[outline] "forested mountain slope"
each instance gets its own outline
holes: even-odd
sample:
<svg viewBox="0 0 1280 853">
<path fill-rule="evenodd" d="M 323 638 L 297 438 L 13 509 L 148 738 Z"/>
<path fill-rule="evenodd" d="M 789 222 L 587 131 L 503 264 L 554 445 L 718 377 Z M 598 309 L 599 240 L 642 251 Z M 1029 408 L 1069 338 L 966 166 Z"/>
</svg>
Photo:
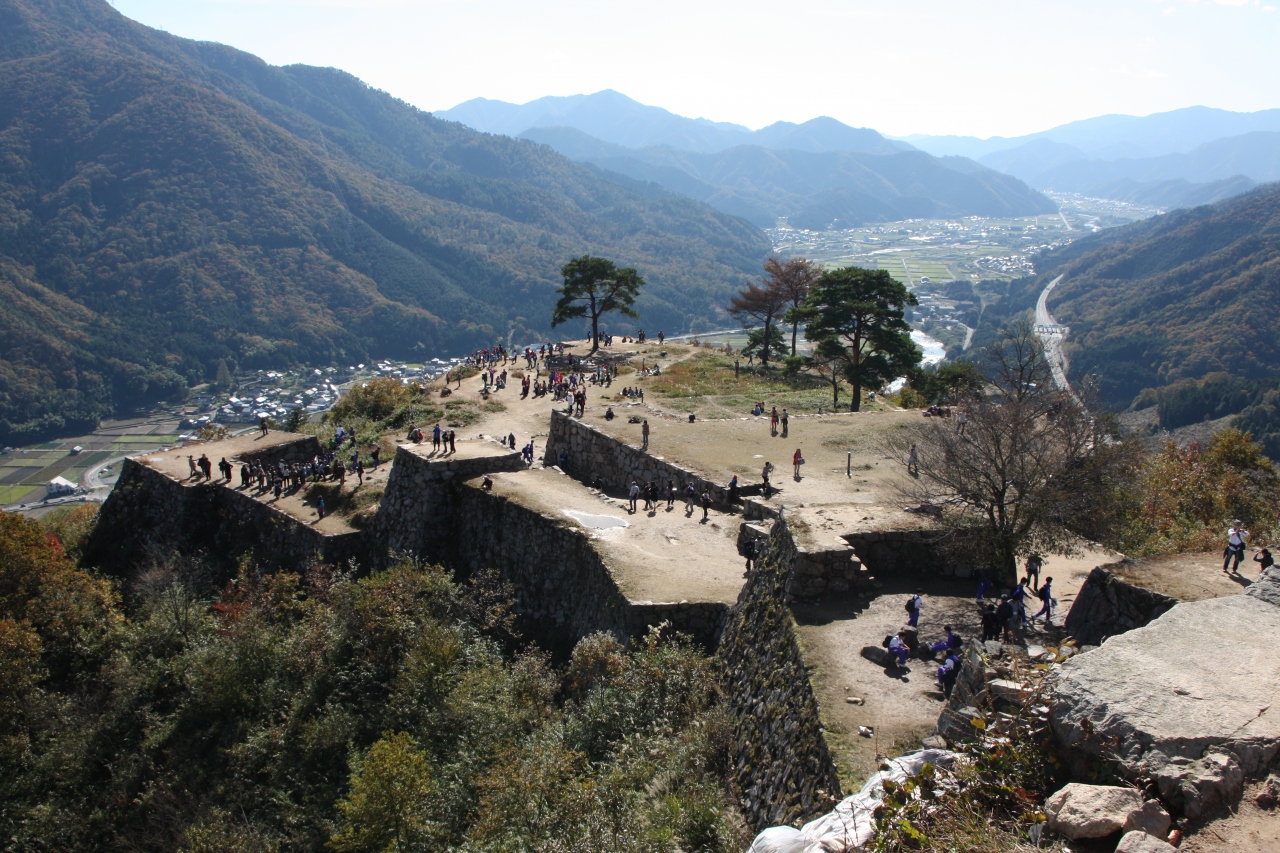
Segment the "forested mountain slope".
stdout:
<svg viewBox="0 0 1280 853">
<path fill-rule="evenodd" d="M 511 335 L 517 342 L 546 333 L 559 266 L 576 253 L 593 252 L 639 268 L 651 284 L 639 304 L 644 326 L 672 331 L 715 320 L 729 293 L 758 271 L 770 248 L 766 236 L 745 222 L 654 186 L 621 184 L 536 144 L 483 134 L 429 116 L 337 70 L 297 66 L 279 69 L 228 47 L 179 39 L 128 21 L 102 0 L 0 0 L 0 442 L 91 424 L 107 412 L 175 395 L 188 384 L 211 379 L 220 359 L 235 368 L 455 353 Z"/>
<path fill-rule="evenodd" d="M 1280 240 L 1280 184 L 1269 184 L 1218 204 L 1170 213 L 1083 239 L 1037 261 L 1041 273 L 1034 282 L 1019 283 L 1029 305 L 1040 288 L 1059 274 L 1065 276 L 1049 297 L 1048 306 L 1058 321 L 1072 327 L 1067 343 L 1073 380 L 1096 374 L 1106 401 L 1125 406 L 1141 391 L 1221 371 L 1245 379 L 1272 377 L 1280 371 Z"/>
</svg>

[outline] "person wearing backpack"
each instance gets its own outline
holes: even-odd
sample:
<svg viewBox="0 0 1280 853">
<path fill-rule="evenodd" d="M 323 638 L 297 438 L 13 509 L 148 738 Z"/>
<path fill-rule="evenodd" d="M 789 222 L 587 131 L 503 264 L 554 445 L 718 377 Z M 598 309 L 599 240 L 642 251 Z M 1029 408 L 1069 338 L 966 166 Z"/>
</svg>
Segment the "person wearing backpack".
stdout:
<svg viewBox="0 0 1280 853">
<path fill-rule="evenodd" d="M 909 598 L 905 604 L 905 608 L 908 615 L 908 619 L 907 624 L 912 627 L 918 627 L 918 623 L 922 607 L 922 600 L 919 590 L 917 593 Z"/>
</svg>

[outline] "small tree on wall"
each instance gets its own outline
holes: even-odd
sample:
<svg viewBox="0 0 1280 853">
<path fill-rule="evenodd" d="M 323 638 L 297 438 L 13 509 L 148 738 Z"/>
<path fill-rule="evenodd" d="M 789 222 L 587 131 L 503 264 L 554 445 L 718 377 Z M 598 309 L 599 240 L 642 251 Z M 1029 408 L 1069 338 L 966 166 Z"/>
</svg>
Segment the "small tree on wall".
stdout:
<svg viewBox="0 0 1280 853">
<path fill-rule="evenodd" d="M 561 295 L 553 310 L 551 326 L 555 327 L 575 318 L 589 317 L 591 324 L 591 354 L 599 350 L 599 320 L 604 313 L 615 312 L 634 318 L 640 316 L 633 306 L 644 281 L 634 268 L 619 268 L 608 259 L 584 255 L 570 261 L 562 267 L 563 285 L 556 291 Z"/>
</svg>

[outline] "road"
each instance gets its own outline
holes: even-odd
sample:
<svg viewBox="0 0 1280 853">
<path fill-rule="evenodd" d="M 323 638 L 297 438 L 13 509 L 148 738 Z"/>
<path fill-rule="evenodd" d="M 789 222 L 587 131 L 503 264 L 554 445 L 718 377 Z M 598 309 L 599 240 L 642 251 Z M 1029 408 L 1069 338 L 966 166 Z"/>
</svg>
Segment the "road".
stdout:
<svg viewBox="0 0 1280 853">
<path fill-rule="evenodd" d="M 1068 391 L 1074 395 L 1066 376 L 1069 363 L 1062 349 L 1062 342 L 1067 333 L 1067 327 L 1060 326 L 1047 308 L 1047 297 L 1064 276 L 1060 274 L 1042 290 L 1037 302 L 1035 314 L 1036 331 L 1044 347 L 1046 359 L 1050 365 L 1055 385 L 1060 389 Z"/>
</svg>

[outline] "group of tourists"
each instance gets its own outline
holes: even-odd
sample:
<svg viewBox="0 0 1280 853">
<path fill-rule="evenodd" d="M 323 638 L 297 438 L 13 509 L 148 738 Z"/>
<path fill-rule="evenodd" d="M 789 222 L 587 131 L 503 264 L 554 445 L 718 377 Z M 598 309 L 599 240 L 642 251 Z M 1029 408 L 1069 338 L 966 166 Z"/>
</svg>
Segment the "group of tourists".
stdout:
<svg viewBox="0 0 1280 853">
<path fill-rule="evenodd" d="M 681 492 L 675 480 L 669 478 L 664 488 L 657 480 L 649 481 L 642 487 L 636 480 L 632 480 L 628 492 L 628 511 L 632 514 L 636 513 L 639 500 L 643 497 L 644 503 L 643 511 L 657 512 L 658 503 L 665 498 L 667 511 L 672 511 Z M 689 481 L 683 489 L 686 519 L 692 516 L 696 506 L 700 505 L 703 512 L 701 523 L 706 523 L 709 519 L 709 512 L 713 499 L 709 486 L 704 486 L 700 492 L 695 482 Z"/>
<path fill-rule="evenodd" d="M 452 454 L 457 452 L 456 445 L 456 430 L 450 429 L 444 429 L 437 422 L 432 429 L 431 436 L 433 453 Z M 425 432 L 415 424 L 411 424 L 407 439 L 414 444 L 419 444 L 425 441 Z"/>
</svg>

